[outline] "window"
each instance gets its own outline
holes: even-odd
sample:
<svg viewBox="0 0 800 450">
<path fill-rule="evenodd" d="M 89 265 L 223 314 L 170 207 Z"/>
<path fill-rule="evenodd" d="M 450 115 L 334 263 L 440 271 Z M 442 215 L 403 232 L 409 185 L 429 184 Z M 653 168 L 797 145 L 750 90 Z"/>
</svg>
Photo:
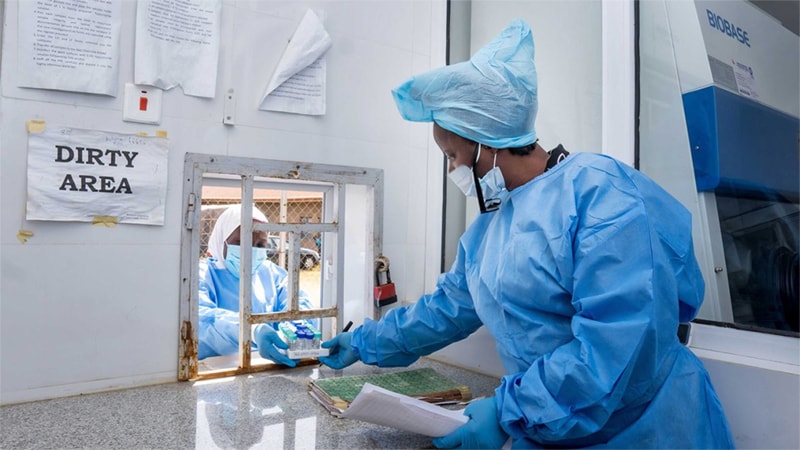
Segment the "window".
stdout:
<svg viewBox="0 0 800 450">
<path fill-rule="evenodd" d="M 183 217 L 180 304 L 179 380 L 202 379 L 270 369 L 276 366 L 261 357 L 250 347 L 250 328 L 252 324 L 301 319 L 318 320 L 325 340 L 350 320 L 358 324 L 366 317 L 378 317 L 379 313 L 372 304 L 373 262 L 381 253 L 383 175 L 382 170 L 258 159 L 187 154 L 184 169 Z M 231 204 L 242 204 L 241 246 L 243 255 L 253 244 L 249 230 L 267 232 L 266 248 L 268 260 L 286 269 L 288 309 L 277 312 L 253 313 L 250 302 L 242 302 L 240 298 L 250 298 L 253 294 L 249 276 L 245 272 L 239 291 L 239 325 L 238 347 L 238 352 L 198 359 L 199 267 L 209 262 L 209 236 L 219 215 Z M 246 205 L 252 205 L 267 217 L 268 223 L 247 221 L 252 212 Z M 299 308 L 301 293 L 307 294 L 313 309 Z M 243 267 L 253 264 L 243 258 Z"/>
</svg>

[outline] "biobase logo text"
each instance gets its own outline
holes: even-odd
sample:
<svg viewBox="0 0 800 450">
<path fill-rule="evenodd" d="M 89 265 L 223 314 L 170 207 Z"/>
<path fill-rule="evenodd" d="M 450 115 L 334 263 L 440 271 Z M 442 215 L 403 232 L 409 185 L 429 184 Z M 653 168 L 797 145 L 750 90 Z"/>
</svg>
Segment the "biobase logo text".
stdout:
<svg viewBox="0 0 800 450">
<path fill-rule="evenodd" d="M 726 35 L 736 40 L 740 43 L 749 47 L 751 47 L 748 31 L 736 26 L 732 22 L 708 9 L 706 11 L 709 25 Z"/>
</svg>

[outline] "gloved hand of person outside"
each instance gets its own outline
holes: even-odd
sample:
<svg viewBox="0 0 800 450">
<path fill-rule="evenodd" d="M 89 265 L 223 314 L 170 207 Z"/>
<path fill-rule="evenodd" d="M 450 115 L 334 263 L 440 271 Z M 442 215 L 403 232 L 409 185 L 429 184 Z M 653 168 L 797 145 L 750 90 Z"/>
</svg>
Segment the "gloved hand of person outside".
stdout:
<svg viewBox="0 0 800 450">
<path fill-rule="evenodd" d="M 265 324 L 261 324 L 254 330 L 254 338 L 257 345 L 260 356 L 276 363 L 285 365 L 291 367 L 296 367 L 297 361 L 291 359 L 279 350 L 288 350 L 288 344 L 282 340 L 278 334 L 270 325 Z"/>
<path fill-rule="evenodd" d="M 320 346 L 330 349 L 329 356 L 321 357 L 318 358 L 320 362 L 334 369 L 341 369 L 352 364 L 360 359 L 354 350 L 351 345 L 352 332 L 344 332 L 327 341 L 323 342 Z"/>
<path fill-rule="evenodd" d="M 465 408 L 464 414 L 470 418 L 468 422 L 448 435 L 434 439 L 432 442 L 435 447 L 440 448 L 483 449 L 501 449 L 510 436 L 500 427 L 498 419 L 495 398 L 492 397 L 474 401 Z"/>
</svg>

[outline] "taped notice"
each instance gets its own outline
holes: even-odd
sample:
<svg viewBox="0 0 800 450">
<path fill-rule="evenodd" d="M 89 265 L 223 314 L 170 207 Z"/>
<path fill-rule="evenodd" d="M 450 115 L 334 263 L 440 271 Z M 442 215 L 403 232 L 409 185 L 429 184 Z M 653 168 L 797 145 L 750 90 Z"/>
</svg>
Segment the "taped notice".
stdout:
<svg viewBox="0 0 800 450">
<path fill-rule="evenodd" d="M 27 220 L 80 221 L 110 226 L 120 223 L 164 225 L 167 182 L 169 140 L 162 138 L 71 128 L 50 124 L 40 132 L 40 127 L 29 128 L 28 142 L 27 203 Z"/>
</svg>

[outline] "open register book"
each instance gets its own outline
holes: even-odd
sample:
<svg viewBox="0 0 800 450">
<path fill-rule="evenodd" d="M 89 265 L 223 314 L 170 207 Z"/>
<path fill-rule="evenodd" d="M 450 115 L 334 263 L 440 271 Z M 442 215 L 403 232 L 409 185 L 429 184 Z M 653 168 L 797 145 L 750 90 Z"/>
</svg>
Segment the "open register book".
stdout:
<svg viewBox="0 0 800 450">
<path fill-rule="evenodd" d="M 309 382 L 309 393 L 334 415 L 341 417 L 362 390 L 367 383 L 395 393 L 421 400 L 430 403 L 453 403 L 471 400 L 471 394 L 469 388 L 445 377 L 431 368 L 418 369 L 394 372 L 313 380 Z"/>
</svg>

